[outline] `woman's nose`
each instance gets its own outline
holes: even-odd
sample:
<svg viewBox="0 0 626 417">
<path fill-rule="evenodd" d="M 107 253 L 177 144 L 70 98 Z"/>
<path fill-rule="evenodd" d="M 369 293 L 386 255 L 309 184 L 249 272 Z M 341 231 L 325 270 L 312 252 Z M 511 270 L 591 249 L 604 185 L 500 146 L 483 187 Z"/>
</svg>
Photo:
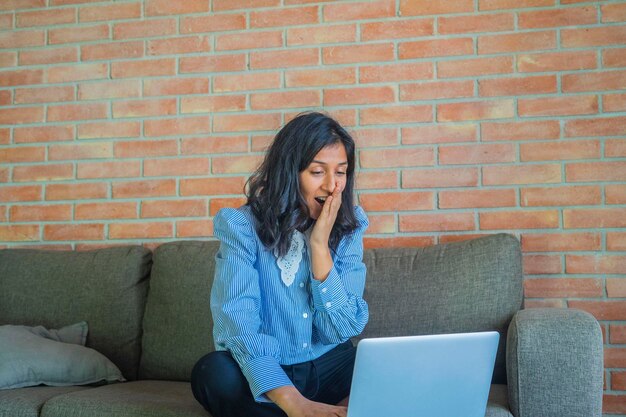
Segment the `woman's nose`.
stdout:
<svg viewBox="0 0 626 417">
<path fill-rule="evenodd" d="M 336 183 L 335 179 L 335 175 L 330 174 L 326 176 L 324 181 L 323 186 L 324 191 L 331 193 L 334 191 L 335 183 Z"/>
</svg>

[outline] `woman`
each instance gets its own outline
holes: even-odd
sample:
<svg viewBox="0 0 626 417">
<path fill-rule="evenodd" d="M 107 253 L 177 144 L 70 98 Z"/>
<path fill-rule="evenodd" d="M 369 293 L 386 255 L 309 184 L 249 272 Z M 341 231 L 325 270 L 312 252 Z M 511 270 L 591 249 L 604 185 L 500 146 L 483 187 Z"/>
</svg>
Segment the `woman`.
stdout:
<svg viewBox="0 0 626 417">
<path fill-rule="evenodd" d="M 222 209 L 214 219 L 215 236 L 220 240 L 211 300 L 216 350 L 199 360 L 192 373 L 192 387 L 195 398 L 215 417 L 345 416 L 355 355 L 350 338 L 361 333 L 368 319 L 368 306 L 362 298 L 365 281 L 365 267 L 362 261 L 362 237 L 368 223 L 365 213 L 353 204 L 355 149 L 354 140 L 335 120 L 321 113 L 305 113 L 294 118 L 278 132 L 261 166 L 249 180 L 246 205 L 238 209 Z"/>
</svg>

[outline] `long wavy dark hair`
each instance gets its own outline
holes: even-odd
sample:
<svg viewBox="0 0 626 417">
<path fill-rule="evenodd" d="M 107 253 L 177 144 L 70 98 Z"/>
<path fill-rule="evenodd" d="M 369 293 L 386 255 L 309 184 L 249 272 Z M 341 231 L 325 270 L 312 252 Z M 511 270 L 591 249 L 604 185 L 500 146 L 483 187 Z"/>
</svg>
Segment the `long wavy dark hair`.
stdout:
<svg viewBox="0 0 626 417">
<path fill-rule="evenodd" d="M 308 207 L 300 190 L 299 174 L 309 166 L 318 152 L 324 147 L 341 143 L 345 147 L 348 163 L 345 188 L 342 193 L 342 203 L 330 235 L 329 246 L 334 252 L 342 237 L 358 228 L 355 215 L 353 195 L 354 187 L 355 144 L 350 134 L 336 121 L 327 115 L 317 112 L 307 112 L 299 115 L 290 121 L 278 132 L 266 154 L 264 161 L 247 182 L 247 201 L 257 221 L 256 228 L 258 236 L 268 250 L 277 250 L 280 257 L 287 253 L 294 230 L 306 230 L 312 223 Z"/>
</svg>

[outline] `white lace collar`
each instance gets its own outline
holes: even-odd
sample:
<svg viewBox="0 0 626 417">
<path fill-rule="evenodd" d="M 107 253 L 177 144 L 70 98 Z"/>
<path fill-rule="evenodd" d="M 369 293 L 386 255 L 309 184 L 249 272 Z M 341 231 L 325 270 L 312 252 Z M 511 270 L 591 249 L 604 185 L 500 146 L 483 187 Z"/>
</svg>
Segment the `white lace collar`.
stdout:
<svg viewBox="0 0 626 417">
<path fill-rule="evenodd" d="M 277 265 L 281 271 L 281 279 L 287 287 L 291 286 L 293 283 L 303 257 L 306 246 L 306 236 L 301 232 L 295 230 L 292 235 L 291 242 L 287 253 L 280 258 L 276 249 L 274 250 L 274 254 L 277 258 Z"/>
</svg>

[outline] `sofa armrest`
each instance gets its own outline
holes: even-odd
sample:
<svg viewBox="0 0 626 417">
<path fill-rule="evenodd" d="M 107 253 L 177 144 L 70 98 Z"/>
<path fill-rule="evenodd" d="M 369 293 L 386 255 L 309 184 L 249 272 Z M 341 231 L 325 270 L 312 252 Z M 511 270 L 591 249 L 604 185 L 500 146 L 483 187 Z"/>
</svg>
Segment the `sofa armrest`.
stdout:
<svg viewBox="0 0 626 417">
<path fill-rule="evenodd" d="M 507 339 L 506 359 L 509 400 L 511 411 L 515 417 L 600 417 L 602 413 L 603 379 L 603 343 L 601 330 L 599 324 L 594 317 L 583 311 L 571 309 L 529 309 L 519 311 L 514 317 L 509 327 Z"/>
</svg>

